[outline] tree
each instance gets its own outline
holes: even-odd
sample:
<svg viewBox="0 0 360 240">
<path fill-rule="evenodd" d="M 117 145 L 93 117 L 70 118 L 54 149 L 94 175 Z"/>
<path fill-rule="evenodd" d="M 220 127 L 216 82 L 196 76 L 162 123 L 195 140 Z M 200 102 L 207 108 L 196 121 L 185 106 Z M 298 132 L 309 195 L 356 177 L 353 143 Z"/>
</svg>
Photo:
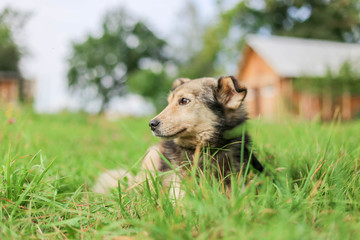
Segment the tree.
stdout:
<svg viewBox="0 0 360 240">
<path fill-rule="evenodd" d="M 19 72 L 19 62 L 21 58 L 21 53 L 17 44 L 14 42 L 10 29 L 6 27 L 0 26 L 0 71 Z"/>
<path fill-rule="evenodd" d="M 338 71 L 333 71 L 332 69 L 328 69 L 327 73 L 323 76 L 301 76 L 293 81 L 293 85 L 296 90 L 300 92 L 306 92 L 320 96 L 326 93 L 326 95 L 331 97 L 335 99 L 345 94 L 356 95 L 360 95 L 360 71 L 358 68 L 358 62 L 354 62 L 348 61 L 343 64 Z"/>
<path fill-rule="evenodd" d="M 109 102 L 113 97 L 122 95 L 128 91 L 126 84 L 130 76 L 140 71 L 152 71 L 154 75 L 158 70 L 163 71 L 163 65 L 170 60 L 166 53 L 166 42 L 155 35 L 143 22 L 135 20 L 126 14 L 124 10 L 119 9 L 107 13 L 102 24 L 102 35 L 99 37 L 89 35 L 84 42 L 73 44 L 73 54 L 69 60 L 70 66 L 68 73 L 68 84 L 72 89 L 86 93 L 93 92 L 93 96 L 88 96 L 90 100 L 97 99 L 101 100 L 101 112 L 107 108 Z M 157 89 L 156 85 L 151 85 L 151 89 L 155 96 Z M 140 79 L 145 83 L 147 79 Z"/>
<path fill-rule="evenodd" d="M 234 7 L 220 14 L 216 24 L 208 26 L 207 30 L 203 36 L 203 40 L 202 49 L 194 54 L 181 68 L 180 72 L 184 72 L 193 77 L 205 75 L 223 74 L 224 66 L 230 62 L 236 62 L 234 53 L 238 54 L 241 50 L 246 35 L 250 33 L 257 34 L 269 34 L 285 36 L 331 40 L 356 43 L 360 42 L 360 2 L 357 0 L 259 0 L 255 1 L 251 0 L 244 0 L 235 5 Z"/>
<path fill-rule="evenodd" d="M 23 26 L 25 22 L 28 18 L 29 14 L 19 12 L 9 8 L 5 8 L 0 14 L 0 71 L 5 71 L 14 72 L 20 74 L 19 66 L 19 62 L 23 54 L 23 50 L 15 40 L 15 35 Z"/>
<path fill-rule="evenodd" d="M 360 42 L 360 2 L 357 0 L 318 0 L 273 0 L 255 1 L 259 3 L 257 4 L 252 1 L 248 0 L 239 4 L 232 10 L 233 18 L 232 26 L 236 26 L 242 28 L 244 32 L 257 33 L 265 31 L 275 35 L 293 36 L 296 37 L 322 39 L 349 42 Z"/>
<path fill-rule="evenodd" d="M 142 71 L 138 71 L 133 74 L 129 76 L 128 85 L 129 90 L 133 93 L 136 93 L 141 95 L 152 102 L 156 109 L 158 111 L 162 109 L 166 106 L 167 100 L 166 102 L 167 93 L 171 90 L 172 81 L 170 81 L 168 76 L 166 72 L 162 71 L 158 73 L 150 70 L 144 70 Z"/>
<path fill-rule="evenodd" d="M 0 71 L 5 72 L 9 72 L 14 73 L 18 76 L 19 80 L 19 97 L 20 101 L 24 101 L 24 93 L 23 80 L 19 66 L 20 61 L 24 54 L 24 48 L 19 45 L 16 40 L 16 36 L 22 29 L 26 21 L 29 17 L 29 13 L 19 12 L 13 9 L 9 8 L 5 8 L 0 14 Z"/>
</svg>

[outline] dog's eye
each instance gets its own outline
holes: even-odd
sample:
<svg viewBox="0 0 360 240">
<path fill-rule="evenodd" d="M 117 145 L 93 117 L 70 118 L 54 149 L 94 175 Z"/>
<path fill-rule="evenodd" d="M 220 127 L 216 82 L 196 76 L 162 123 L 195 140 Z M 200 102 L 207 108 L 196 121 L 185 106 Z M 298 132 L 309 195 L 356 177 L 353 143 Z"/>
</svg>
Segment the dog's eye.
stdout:
<svg viewBox="0 0 360 240">
<path fill-rule="evenodd" d="M 181 105 L 185 105 L 191 102 L 189 99 L 185 98 L 181 98 L 179 101 L 180 106 Z"/>
</svg>

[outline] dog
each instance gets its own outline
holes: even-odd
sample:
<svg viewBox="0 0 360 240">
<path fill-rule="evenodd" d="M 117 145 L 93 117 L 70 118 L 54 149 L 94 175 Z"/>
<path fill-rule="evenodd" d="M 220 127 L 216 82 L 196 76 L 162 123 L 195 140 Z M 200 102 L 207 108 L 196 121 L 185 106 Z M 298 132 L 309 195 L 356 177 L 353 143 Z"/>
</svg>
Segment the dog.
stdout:
<svg viewBox="0 0 360 240">
<path fill-rule="evenodd" d="M 166 187 L 171 187 L 175 198 L 180 198 L 183 194 L 180 188 L 182 178 L 186 176 L 189 166 L 196 161 L 199 168 L 203 167 L 205 158 L 211 159 L 212 164 L 218 167 L 221 176 L 243 173 L 248 164 L 252 165 L 257 171 L 262 172 L 264 168 L 255 155 L 251 150 L 251 137 L 244 131 L 232 137 L 230 132 L 243 125 L 248 120 L 244 100 L 247 94 L 247 90 L 233 75 L 217 78 L 202 78 L 191 80 L 187 78 L 180 78 L 175 80 L 168 98 L 168 106 L 148 123 L 154 136 L 160 137 L 162 141 L 148 150 L 143 160 L 141 170 L 137 176 L 133 176 L 126 171 L 121 169 L 108 171 L 101 175 L 93 189 L 96 193 L 105 193 L 118 185 L 118 180 L 126 177 L 131 185 L 145 180 L 148 172 L 171 172 L 161 178 Z M 208 149 L 206 153 L 201 151 L 202 147 Z M 179 169 L 175 174 L 173 169 Z"/>
</svg>

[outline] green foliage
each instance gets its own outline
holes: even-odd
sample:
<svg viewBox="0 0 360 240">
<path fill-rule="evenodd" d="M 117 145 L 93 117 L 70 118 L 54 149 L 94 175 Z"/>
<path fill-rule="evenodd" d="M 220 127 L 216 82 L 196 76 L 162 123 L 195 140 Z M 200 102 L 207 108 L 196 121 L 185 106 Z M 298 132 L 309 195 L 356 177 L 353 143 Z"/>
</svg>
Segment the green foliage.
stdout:
<svg viewBox="0 0 360 240">
<path fill-rule="evenodd" d="M 19 72 L 19 67 L 18 65 L 21 57 L 21 53 L 17 45 L 14 41 L 12 37 L 10 29 L 3 27 L 0 26 L 0 70 L 3 71 Z"/>
<path fill-rule="evenodd" d="M 5 8 L 0 14 L 0 71 L 7 71 L 19 73 L 19 62 L 23 54 L 21 47 L 17 44 L 14 38 L 15 33 L 21 29 L 24 23 L 28 17 L 28 14 L 18 12 L 14 10 L 9 8 Z"/>
<path fill-rule="evenodd" d="M 129 89 L 131 92 L 139 94 L 148 99 L 152 102 L 158 111 L 164 108 L 167 102 L 166 99 L 169 89 L 171 89 L 172 81 L 168 78 L 167 74 L 163 71 L 159 73 L 155 73 L 150 70 L 141 70 L 143 71 L 138 71 L 133 74 L 129 76 L 128 85 Z"/>
<path fill-rule="evenodd" d="M 262 31 L 266 31 L 272 34 L 277 35 L 293 36 L 297 37 L 333 40 L 348 42 L 360 42 L 360 15 L 359 17 L 360 6 L 357 0 L 348 0 L 344 1 L 338 0 L 331 1 L 319 0 L 296 0 L 292 1 L 282 0 L 267 0 L 256 2 L 248 0 L 240 3 L 232 10 L 234 14 L 233 26 L 242 28 L 244 32 L 253 33 L 258 33 Z"/>
<path fill-rule="evenodd" d="M 108 12 L 104 19 L 101 37 L 96 37 L 91 35 L 83 42 L 73 44 L 73 55 L 69 60 L 70 68 L 68 72 L 68 82 L 69 86 L 78 91 L 83 91 L 84 95 L 90 89 L 96 93 L 87 97 L 86 101 L 98 98 L 102 101 L 101 111 L 105 109 L 112 98 L 124 94 L 126 90 L 125 86 L 130 75 L 148 68 L 155 64 L 160 65 L 168 61 L 168 58 L 165 53 L 166 42 L 158 37 L 141 21 L 136 21 L 129 16 L 122 10 L 119 9 Z M 153 92 L 157 91 L 156 87 L 152 87 Z"/>
<path fill-rule="evenodd" d="M 262 175 L 249 174 L 247 188 L 241 192 L 241 184 L 233 184 L 231 194 L 225 194 L 221 182 L 204 173 L 190 172 L 183 185 L 186 197 L 175 205 L 168 191 L 164 190 L 156 178 L 152 185 L 144 183 L 130 191 L 122 188 L 114 189 L 111 194 L 97 195 L 89 191 L 98 175 L 106 169 L 121 167 L 137 171 L 142 156 L 148 147 L 158 140 L 150 134 L 147 123 L 149 119 L 126 118 L 115 122 L 109 122 L 101 116 L 90 116 L 83 114 L 39 115 L 27 110 L 20 111 L 7 109 L 0 112 L 0 239 L 55 239 L 59 238 L 78 239 L 110 239 L 121 236 L 131 236 L 142 239 L 318 239 L 358 239 L 360 235 L 360 178 L 358 133 L 360 129 L 360 121 L 327 124 L 286 120 L 280 123 L 269 123 L 258 121 L 249 122 L 250 133 L 253 137 L 257 154 L 267 170 Z M 7 122 L 10 117 L 15 118 L 15 123 Z"/>
<path fill-rule="evenodd" d="M 180 73 L 184 76 L 196 77 L 223 74 L 224 67 L 229 64 L 235 65 L 234 63 L 238 60 L 246 35 L 250 33 L 255 34 L 267 34 L 305 38 L 323 39 L 356 43 L 360 41 L 360 5 L 358 0 L 336 0 L 332 1 L 320 0 L 296 0 L 292 1 L 284 0 L 261 0 L 257 1 L 249 0 L 244 0 L 235 5 L 233 8 L 219 14 L 217 21 L 208 27 L 203 36 L 202 43 L 202 49 L 194 53 L 192 57 L 180 67 Z"/>
<path fill-rule="evenodd" d="M 210 76 L 214 75 L 217 71 L 216 65 L 216 61 L 219 53 L 223 50 L 222 40 L 227 36 L 229 29 L 229 25 L 227 19 L 223 17 L 218 25 L 210 26 L 204 34 L 203 37 L 203 48 L 199 51 L 194 54 L 189 60 L 180 66 L 180 76 L 185 76 L 189 78 L 197 78 L 205 76 Z"/>
<path fill-rule="evenodd" d="M 360 95 L 360 74 L 359 70 L 354 65 L 346 61 L 337 73 L 329 70 L 325 76 L 314 77 L 310 76 L 304 76 L 294 79 L 294 88 L 298 90 L 314 94 L 319 95 L 325 94 L 334 98 L 341 96 L 345 93 L 353 95 Z"/>
</svg>

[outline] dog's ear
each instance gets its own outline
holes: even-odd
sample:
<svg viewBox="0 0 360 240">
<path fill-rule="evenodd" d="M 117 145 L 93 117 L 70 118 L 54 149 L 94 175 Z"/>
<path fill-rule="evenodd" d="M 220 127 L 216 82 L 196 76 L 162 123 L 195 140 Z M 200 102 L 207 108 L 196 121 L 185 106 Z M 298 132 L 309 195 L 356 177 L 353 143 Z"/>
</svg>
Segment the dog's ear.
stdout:
<svg viewBox="0 0 360 240">
<path fill-rule="evenodd" d="M 189 79 L 187 78 L 179 78 L 175 80 L 172 86 L 172 91 L 174 90 L 181 85 L 192 80 Z"/>
<path fill-rule="evenodd" d="M 247 89 L 243 86 L 240 85 L 235 77 L 231 76 L 226 76 L 224 77 L 220 77 L 218 80 L 217 98 L 220 103 L 227 108 L 230 109 L 234 110 L 240 107 L 241 104 L 245 98 L 247 93 Z"/>
</svg>

